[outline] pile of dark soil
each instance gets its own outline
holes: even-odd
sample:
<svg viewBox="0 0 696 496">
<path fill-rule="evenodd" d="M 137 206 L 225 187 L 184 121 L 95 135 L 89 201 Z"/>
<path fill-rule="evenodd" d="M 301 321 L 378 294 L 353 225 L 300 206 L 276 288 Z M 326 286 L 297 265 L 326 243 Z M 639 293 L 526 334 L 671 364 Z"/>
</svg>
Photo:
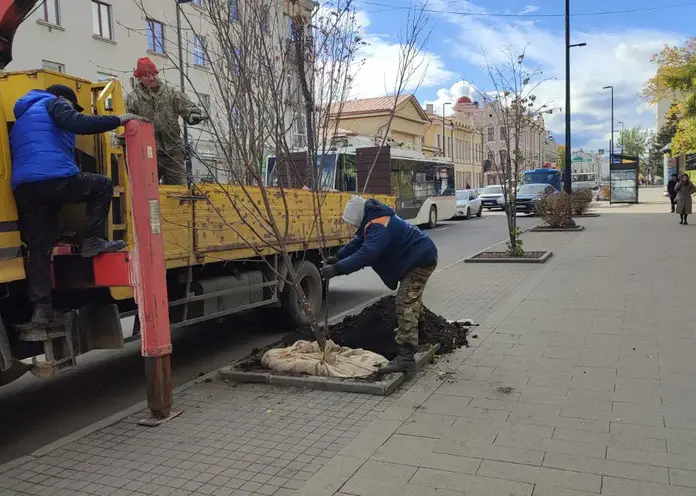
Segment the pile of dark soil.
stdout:
<svg viewBox="0 0 696 496">
<path fill-rule="evenodd" d="M 390 360 L 396 357 L 397 349 L 394 330 L 398 327 L 396 312 L 396 300 L 394 296 L 389 296 L 364 309 L 361 313 L 346 318 L 338 324 L 330 326 L 327 337 L 339 345 L 355 349 L 360 348 L 375 352 Z M 468 345 L 467 336 L 470 328 L 460 323 L 451 323 L 425 308 L 424 324 L 419 331 L 419 341 L 424 348 L 430 345 L 440 344 L 440 355 Z M 235 367 L 241 370 L 255 371 L 264 369 L 260 362 L 263 355 L 268 349 L 290 346 L 299 339 L 314 340 L 309 330 L 287 333 L 279 342 L 264 348 L 254 349 L 250 355 Z"/>
<path fill-rule="evenodd" d="M 351 348 L 363 348 L 379 354 L 390 360 L 396 356 L 397 346 L 394 340 L 394 331 L 398 326 L 396 311 L 396 301 L 394 295 L 382 299 L 365 309 L 357 315 L 348 317 L 340 323 L 330 327 L 328 337 L 338 344 Z M 468 344 L 467 339 L 468 327 L 458 323 L 449 323 L 443 318 L 425 308 L 424 324 L 419 331 L 419 341 L 423 345 L 441 344 L 440 353 L 448 353 Z"/>
</svg>

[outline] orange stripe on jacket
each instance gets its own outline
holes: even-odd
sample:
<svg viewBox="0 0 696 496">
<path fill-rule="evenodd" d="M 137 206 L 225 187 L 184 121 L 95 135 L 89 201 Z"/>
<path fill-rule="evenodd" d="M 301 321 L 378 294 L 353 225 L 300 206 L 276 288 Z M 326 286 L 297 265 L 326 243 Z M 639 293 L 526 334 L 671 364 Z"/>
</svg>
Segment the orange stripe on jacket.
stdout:
<svg viewBox="0 0 696 496">
<path fill-rule="evenodd" d="M 372 220 L 368 222 L 364 229 L 363 236 L 364 239 L 366 237 L 368 228 L 374 224 L 383 225 L 381 226 L 387 227 L 391 217 L 389 216 L 383 216 L 385 217 L 380 217 Z"/>
</svg>

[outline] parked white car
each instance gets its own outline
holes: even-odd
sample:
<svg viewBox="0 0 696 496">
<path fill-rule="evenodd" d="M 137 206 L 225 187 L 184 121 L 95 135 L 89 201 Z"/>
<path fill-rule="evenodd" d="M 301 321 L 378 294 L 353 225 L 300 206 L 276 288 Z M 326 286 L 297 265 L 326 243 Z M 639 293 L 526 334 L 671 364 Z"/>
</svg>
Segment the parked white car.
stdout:
<svg viewBox="0 0 696 496">
<path fill-rule="evenodd" d="M 454 218 L 461 218 L 468 219 L 474 213 L 477 217 L 481 217 L 483 208 L 481 204 L 481 200 L 479 198 L 479 194 L 477 190 L 470 189 L 468 190 L 456 190 L 456 201 L 457 201 Z"/>
<path fill-rule="evenodd" d="M 503 193 L 502 185 L 489 185 L 482 190 L 479 196 L 482 206 L 490 210 L 493 208 L 499 208 L 504 211 L 506 203 Z"/>
</svg>

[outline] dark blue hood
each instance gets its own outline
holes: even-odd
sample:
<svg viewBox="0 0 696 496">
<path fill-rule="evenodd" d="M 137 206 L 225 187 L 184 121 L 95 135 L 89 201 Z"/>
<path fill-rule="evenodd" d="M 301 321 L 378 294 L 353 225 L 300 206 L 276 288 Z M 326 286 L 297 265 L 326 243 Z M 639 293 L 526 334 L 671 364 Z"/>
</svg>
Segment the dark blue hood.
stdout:
<svg viewBox="0 0 696 496">
<path fill-rule="evenodd" d="M 14 108 L 14 114 L 16 119 L 18 119 L 23 115 L 34 105 L 39 102 L 48 98 L 55 100 L 56 96 L 42 90 L 31 90 L 16 102 Z"/>
<path fill-rule="evenodd" d="M 363 220 L 357 232 L 358 234 L 362 233 L 369 222 L 375 219 L 386 216 L 391 217 L 395 215 L 395 211 L 389 206 L 374 199 L 369 199 L 366 201 Z"/>
</svg>

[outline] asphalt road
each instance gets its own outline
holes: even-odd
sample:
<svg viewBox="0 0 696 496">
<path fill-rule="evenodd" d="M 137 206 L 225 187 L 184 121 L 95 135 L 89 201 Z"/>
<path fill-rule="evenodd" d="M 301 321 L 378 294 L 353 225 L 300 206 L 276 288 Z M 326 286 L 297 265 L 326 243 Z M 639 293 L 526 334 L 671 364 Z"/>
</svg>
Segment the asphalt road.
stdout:
<svg viewBox="0 0 696 496">
<path fill-rule="evenodd" d="M 0 464 L 31 453 L 41 447 L 137 403 L 145 398 L 143 369 L 139 343 L 135 342 L 116 352 L 104 351 L 92 352 L 78 359 L 79 366 L 51 380 L 41 380 L 28 375 L 0 390 Z M 173 334 L 172 374 L 175 387 L 245 356 L 254 348 L 268 345 L 279 337 L 279 331 L 264 331 L 255 329 L 253 333 L 248 332 L 250 316 L 230 319 L 220 324 L 208 324 L 180 330 Z M 486 213 L 479 219 L 443 222 L 429 233 L 439 248 L 439 268 L 443 268 L 504 239 L 506 234 L 505 216 L 500 213 Z M 334 316 L 389 291 L 372 270 L 366 269 L 352 275 L 332 280 L 328 297 L 329 315 Z M 529 227 L 539 221 L 523 216 L 518 216 L 520 228 Z"/>
</svg>

